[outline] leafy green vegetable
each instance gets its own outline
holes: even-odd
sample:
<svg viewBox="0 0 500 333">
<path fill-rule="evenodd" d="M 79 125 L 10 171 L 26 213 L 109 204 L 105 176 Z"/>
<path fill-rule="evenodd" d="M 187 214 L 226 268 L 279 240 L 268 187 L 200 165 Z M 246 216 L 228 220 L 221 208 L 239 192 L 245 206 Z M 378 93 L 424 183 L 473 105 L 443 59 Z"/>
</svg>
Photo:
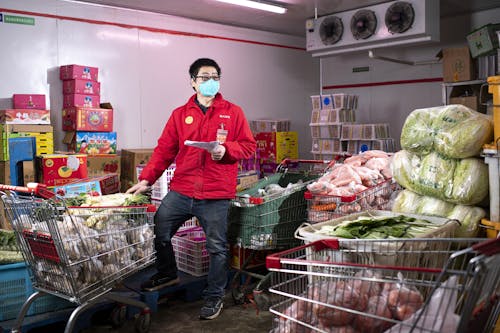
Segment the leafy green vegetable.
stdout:
<svg viewBox="0 0 500 333">
<path fill-rule="evenodd" d="M 446 216 L 454 209 L 454 205 L 443 200 L 436 198 L 428 196 L 421 196 L 419 202 L 416 212 L 417 214 L 435 216 Z"/>
<path fill-rule="evenodd" d="M 434 109 L 416 109 L 408 115 L 403 126 L 401 134 L 401 147 L 406 150 L 416 153 L 423 154 L 427 154 L 433 150 L 435 132 L 432 126 L 433 122 L 437 115 Z"/>
<path fill-rule="evenodd" d="M 488 195 L 489 189 L 489 178 L 488 167 L 482 160 L 475 158 L 461 159 L 457 166 L 454 174 L 452 191 L 450 197 L 450 201 L 458 204 L 473 205 L 480 203 Z"/>
<path fill-rule="evenodd" d="M 448 196 L 453 184 L 453 177 L 457 162 L 455 159 L 450 159 L 440 156 L 437 152 L 432 152 L 422 158 L 421 167 L 419 171 L 415 176 L 414 186 L 409 188 L 422 195 L 426 195 L 444 199 Z"/>
<path fill-rule="evenodd" d="M 398 193 L 393 204 L 392 209 L 393 212 L 408 213 L 417 213 L 417 209 L 420 203 L 421 196 L 409 190 L 403 190 Z"/>
<path fill-rule="evenodd" d="M 486 216 L 486 212 L 482 208 L 478 207 L 461 205 L 456 205 L 454 208 L 447 216 L 450 219 L 455 219 L 461 222 L 460 226 L 455 233 L 455 237 L 476 237 L 479 227 L 480 220 Z"/>
</svg>

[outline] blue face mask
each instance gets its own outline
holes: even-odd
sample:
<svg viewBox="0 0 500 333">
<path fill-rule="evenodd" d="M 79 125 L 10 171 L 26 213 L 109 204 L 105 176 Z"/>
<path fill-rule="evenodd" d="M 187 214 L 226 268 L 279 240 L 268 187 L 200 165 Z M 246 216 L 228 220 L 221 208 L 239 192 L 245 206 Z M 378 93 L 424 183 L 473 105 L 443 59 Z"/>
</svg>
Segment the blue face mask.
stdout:
<svg viewBox="0 0 500 333">
<path fill-rule="evenodd" d="M 220 88 L 220 82 L 212 79 L 209 80 L 204 82 L 199 85 L 199 89 L 201 94 L 206 97 L 211 97 L 216 95 Z"/>
</svg>

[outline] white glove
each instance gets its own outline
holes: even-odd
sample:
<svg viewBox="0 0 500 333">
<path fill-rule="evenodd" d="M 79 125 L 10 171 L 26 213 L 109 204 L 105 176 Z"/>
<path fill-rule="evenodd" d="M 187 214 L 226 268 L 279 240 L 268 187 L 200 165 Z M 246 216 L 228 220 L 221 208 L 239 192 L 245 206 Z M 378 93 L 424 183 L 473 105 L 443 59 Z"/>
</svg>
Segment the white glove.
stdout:
<svg viewBox="0 0 500 333">
<path fill-rule="evenodd" d="M 212 160 L 221 160 L 223 157 L 226 151 L 226 148 L 222 145 L 218 144 L 211 152 L 211 156 Z"/>
</svg>

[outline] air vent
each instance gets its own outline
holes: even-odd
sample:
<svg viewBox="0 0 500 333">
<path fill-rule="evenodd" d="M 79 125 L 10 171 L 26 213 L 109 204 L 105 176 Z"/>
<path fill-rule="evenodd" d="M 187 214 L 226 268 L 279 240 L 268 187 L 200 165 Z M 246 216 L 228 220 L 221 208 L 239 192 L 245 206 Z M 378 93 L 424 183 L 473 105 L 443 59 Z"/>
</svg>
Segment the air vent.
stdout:
<svg viewBox="0 0 500 333">
<path fill-rule="evenodd" d="M 402 33 L 410 29 L 413 24 L 415 17 L 415 15 L 413 7 L 410 3 L 402 1 L 398 1 L 391 5 L 387 10 L 385 16 L 385 23 L 390 33 L 394 34 L 398 33 Z"/>
<path fill-rule="evenodd" d="M 353 16 L 351 20 L 351 25 L 350 25 L 353 36 L 356 40 L 362 39 L 366 39 L 370 37 L 374 34 L 377 27 L 377 17 L 373 11 L 364 9 L 365 10 L 360 10 L 356 12 Z"/>
<path fill-rule="evenodd" d="M 343 25 L 342 21 L 339 17 L 335 16 L 331 16 L 323 20 L 320 26 L 320 37 L 324 45 L 332 45 L 338 42 L 342 38 L 343 32 Z"/>
</svg>

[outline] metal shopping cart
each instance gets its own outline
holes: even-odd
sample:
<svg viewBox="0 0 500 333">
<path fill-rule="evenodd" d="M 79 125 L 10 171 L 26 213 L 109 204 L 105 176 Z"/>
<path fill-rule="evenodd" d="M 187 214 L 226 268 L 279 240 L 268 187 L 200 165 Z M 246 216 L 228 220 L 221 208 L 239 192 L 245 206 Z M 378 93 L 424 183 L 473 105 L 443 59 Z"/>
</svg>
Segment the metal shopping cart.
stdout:
<svg viewBox="0 0 500 333">
<path fill-rule="evenodd" d="M 268 256 L 267 265 L 269 270 L 275 272 L 270 290 L 278 298 L 270 310 L 275 316 L 273 332 L 362 332 L 366 333 L 397 332 L 491 332 L 500 313 L 500 240 L 427 238 L 422 239 L 362 240 L 324 239 Z M 390 257 L 396 264 L 391 264 Z"/>
<path fill-rule="evenodd" d="M 307 184 L 316 179 L 331 165 L 337 161 L 297 160 L 284 159 L 278 166 L 275 174 L 261 180 L 251 188 L 241 192 L 231 203 L 228 219 L 228 237 L 229 243 L 243 249 L 249 249 L 250 253 L 231 281 L 233 298 L 237 304 L 242 304 L 248 301 L 257 303 L 257 308 L 266 308 L 268 303 L 262 292 L 269 283 L 269 275 L 266 271 L 261 274 L 253 272 L 247 269 L 249 265 L 261 250 L 278 250 L 290 248 L 301 243 L 294 236 L 295 229 L 307 220 L 307 206 L 304 196 Z M 242 274 L 248 278 L 243 283 L 239 282 Z M 260 282 L 251 284 L 252 278 Z M 339 155 L 337 160 L 343 157 Z"/>
<path fill-rule="evenodd" d="M 150 310 L 147 304 L 130 297 L 110 292 L 117 283 L 154 262 L 154 239 L 151 206 L 107 207 L 68 207 L 41 184 L 33 184 L 27 187 L 0 185 L 1 197 L 5 207 L 7 217 L 12 225 L 31 277 L 33 287 L 36 291 L 24 303 L 15 322 L 12 332 L 20 331 L 22 323 L 32 303 L 37 299 L 47 294 L 58 296 L 78 305 L 72 312 L 65 328 L 66 333 L 72 332 L 77 318 L 80 313 L 104 299 L 114 301 L 121 305 L 112 310 L 112 321 L 116 324 L 123 323 L 126 318 L 126 304 L 142 309 L 136 318 L 135 326 L 136 332 L 148 332 L 150 324 Z M 13 191 L 30 193 L 31 195 L 19 195 Z"/>
</svg>

